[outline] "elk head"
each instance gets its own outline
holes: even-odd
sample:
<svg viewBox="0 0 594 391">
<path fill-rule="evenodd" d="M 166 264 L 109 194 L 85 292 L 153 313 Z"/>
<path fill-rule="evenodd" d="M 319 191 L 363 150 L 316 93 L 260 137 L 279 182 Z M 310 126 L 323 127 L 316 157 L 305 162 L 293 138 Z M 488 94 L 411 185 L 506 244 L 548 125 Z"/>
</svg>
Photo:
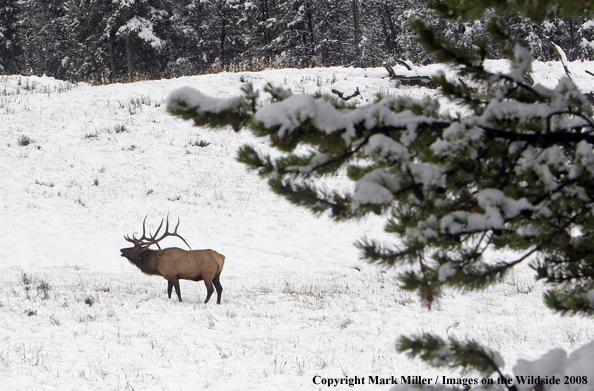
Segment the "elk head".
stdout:
<svg viewBox="0 0 594 391">
<path fill-rule="evenodd" d="M 134 247 L 120 249 L 122 257 L 126 257 L 131 262 L 137 265 L 137 262 L 140 261 L 142 253 L 148 250 L 150 246 L 154 244 L 161 250 L 159 243 L 160 241 L 169 236 L 175 236 L 179 238 L 190 248 L 191 248 L 184 238 L 176 232 L 180 223 L 179 217 L 178 222 L 173 232 L 169 232 L 169 227 L 168 216 L 167 216 L 165 228 L 164 232 L 161 237 L 157 238 L 161 229 L 163 226 L 164 218 L 161 222 L 154 235 L 149 234 L 149 236 L 146 235 L 146 220 L 148 216 L 147 215 L 143 221 L 143 230 L 142 237 L 137 238 L 133 235 L 131 238 L 127 235 L 123 236 L 126 240 L 134 245 Z"/>
</svg>

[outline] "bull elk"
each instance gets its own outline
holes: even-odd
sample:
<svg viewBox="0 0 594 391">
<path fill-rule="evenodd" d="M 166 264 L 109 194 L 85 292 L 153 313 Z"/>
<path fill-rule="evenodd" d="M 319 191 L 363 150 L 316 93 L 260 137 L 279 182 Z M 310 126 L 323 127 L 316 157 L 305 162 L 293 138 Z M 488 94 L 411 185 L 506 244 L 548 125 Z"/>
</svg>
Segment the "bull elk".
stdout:
<svg viewBox="0 0 594 391">
<path fill-rule="evenodd" d="M 208 302 L 214 291 L 213 285 L 217 292 L 217 304 L 221 304 L 222 287 L 220 283 L 220 275 L 224 265 L 225 257 L 214 250 L 193 250 L 187 251 L 177 247 L 161 249 L 159 242 L 169 236 L 174 236 L 179 238 L 190 248 L 185 239 L 176 232 L 180 223 L 179 219 L 174 231 L 169 233 L 169 225 L 168 216 L 164 232 L 161 237 L 157 237 L 163 225 L 163 219 L 154 235 L 146 235 L 146 216 L 143 222 L 143 233 L 141 238 L 124 236 L 125 240 L 132 243 L 134 247 L 120 249 L 122 257 L 126 258 L 143 272 L 149 275 L 158 275 L 164 277 L 168 282 L 167 295 L 170 299 L 174 287 L 180 303 L 182 302 L 179 281 L 181 279 L 196 281 L 204 280 L 207 291 L 207 295 L 204 304 Z M 156 245 L 160 250 L 148 249 L 152 245 Z"/>
</svg>

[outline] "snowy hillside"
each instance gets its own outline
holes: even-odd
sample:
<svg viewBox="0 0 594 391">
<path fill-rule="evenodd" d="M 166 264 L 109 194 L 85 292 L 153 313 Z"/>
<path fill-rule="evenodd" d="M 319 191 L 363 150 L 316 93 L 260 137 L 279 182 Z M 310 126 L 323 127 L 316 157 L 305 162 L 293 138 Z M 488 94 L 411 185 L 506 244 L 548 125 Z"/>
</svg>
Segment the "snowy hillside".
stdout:
<svg viewBox="0 0 594 391">
<path fill-rule="evenodd" d="M 245 132 L 211 132 L 166 114 L 163 102 L 172 90 L 188 85 L 214 96 L 235 96 L 246 81 L 261 89 L 267 82 L 290 87 L 296 94 L 360 89 L 359 103 L 372 100 L 377 93 L 422 96 L 436 91 L 415 87 L 396 87 L 383 69 L 326 68 L 305 70 L 271 70 L 258 73 L 222 74 L 103 86 L 77 85 L 49 78 L 0 76 L 0 320 L 0 390 L 308 390 L 327 389 L 320 379 L 354 377 L 459 376 L 455 373 L 438 372 L 395 352 L 396 337 L 425 331 L 474 339 L 500 351 L 510 375 L 517 359 L 535 360 L 556 346 L 570 352 L 594 338 L 590 319 L 554 316 L 542 303 L 543 288 L 526 269 L 520 269 L 503 284 L 478 293 L 446 292 L 440 304 L 430 312 L 422 307 L 415 296 L 398 289 L 393 272 L 363 263 L 353 243 L 361 237 L 384 238 L 381 218 L 337 224 L 324 217 L 318 219 L 275 196 L 261 180 L 234 159 L 238 147 L 246 143 L 265 143 Z M 181 220 L 179 232 L 195 248 L 213 248 L 228 258 L 220 280 L 224 288 L 222 305 L 202 303 L 207 293 L 202 282 L 181 281 L 183 303 L 167 298 L 164 278 L 144 275 L 120 255 L 119 249 L 129 245 L 122 236 L 141 233 L 143 217 L 153 231 L 165 215 Z M 564 74 L 561 64 L 536 64 L 536 81 L 552 86 Z M 573 73 L 585 91 L 594 91 L 594 79 L 582 70 L 594 70 L 593 63 L 574 63 Z M 392 386 L 366 384 L 353 387 L 343 385 L 334 389 L 387 390 Z M 336 187 L 349 185 L 343 178 L 335 178 Z M 168 239 L 167 245 L 182 246 L 181 240 Z"/>
</svg>

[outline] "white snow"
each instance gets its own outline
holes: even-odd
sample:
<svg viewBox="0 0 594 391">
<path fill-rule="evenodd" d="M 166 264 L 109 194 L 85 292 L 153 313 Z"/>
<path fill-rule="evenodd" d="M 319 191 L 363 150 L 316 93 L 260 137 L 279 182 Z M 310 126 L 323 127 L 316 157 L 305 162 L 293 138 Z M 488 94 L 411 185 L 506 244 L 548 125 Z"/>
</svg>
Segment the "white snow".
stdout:
<svg viewBox="0 0 594 391">
<path fill-rule="evenodd" d="M 190 107 L 200 107 L 203 112 L 219 113 L 230 109 L 238 105 L 241 101 L 238 97 L 224 98 L 219 98 L 207 96 L 195 88 L 186 86 L 175 89 L 166 99 L 166 105 L 173 108 L 174 108 L 177 102 L 185 102 Z"/>
<path fill-rule="evenodd" d="M 322 388 L 313 384 L 314 375 L 322 378 L 459 375 L 435 370 L 394 352 L 396 337 L 428 331 L 444 336 L 454 320 L 461 323 L 462 337 L 476 339 L 499 351 L 510 374 L 517 358 L 533 362 L 554 347 L 571 352 L 594 338 L 590 319 L 566 318 L 551 313 L 542 303 L 543 285 L 534 281 L 530 271 L 520 268 L 502 284 L 480 292 L 463 294 L 449 289 L 431 312 L 422 307 L 415 296 L 399 288 L 393 272 L 362 263 L 353 242 L 362 237 L 385 239 L 382 218 L 372 216 L 360 221 L 336 224 L 326 217 L 316 218 L 274 195 L 257 175 L 235 161 L 236 150 L 246 142 L 264 147 L 267 141 L 256 139 L 246 132 L 208 131 L 166 114 L 164 100 L 173 91 L 187 85 L 224 100 L 240 94 L 242 76 L 251 76 L 257 89 L 269 82 L 289 88 L 296 94 L 311 93 L 327 88 L 336 80 L 346 80 L 360 87 L 359 102 L 371 102 L 377 92 L 421 98 L 436 92 L 419 87 L 394 87 L 381 69 L 332 68 L 303 70 L 271 70 L 260 73 L 224 74 L 101 86 L 75 85 L 45 77 L 0 76 L 0 324 L 0 388 L 14 390 L 90 389 L 97 390 L 302 390 Z M 181 281 L 183 303 L 167 299 L 164 279 L 145 275 L 120 256 L 119 249 L 128 245 L 122 235 L 140 233 L 143 217 L 152 231 L 166 214 L 181 219 L 179 231 L 193 248 L 213 248 L 228 257 L 220 280 L 224 288 L 222 305 L 202 304 L 206 292 L 202 283 Z M 560 63 L 533 64 L 539 83 L 553 85 L 564 73 Z M 565 374 L 592 375 L 589 367 L 566 365 Z M 591 344 L 568 355 L 568 361 L 589 356 L 593 349 Z M 576 77 L 593 68 L 591 63 L 572 63 Z M 401 145 L 388 145 L 381 153 L 402 155 Z M 353 390 L 387 390 L 392 386 L 360 385 Z M 584 75 L 580 88 L 594 89 L 594 78 Z M 426 235 L 434 235 L 435 222 L 423 228 Z M 336 178 L 337 185 L 348 186 L 346 178 Z M 181 245 L 171 238 L 170 246 Z"/>
<path fill-rule="evenodd" d="M 529 203 L 527 199 L 523 198 L 519 200 L 515 200 L 505 196 L 503 192 L 497 189 L 483 189 L 477 195 L 478 203 L 485 213 L 475 213 L 464 211 L 456 211 L 449 214 L 442 218 L 440 222 L 440 228 L 444 233 L 459 234 L 463 232 L 471 232 L 489 229 L 503 229 L 504 221 L 506 219 L 515 217 L 525 211 L 532 211 L 535 207 Z"/>
<path fill-rule="evenodd" d="M 545 385 L 545 390 L 550 391 L 586 391 L 592 389 L 591 379 L 594 379 L 594 366 L 591 365 L 594 360 L 594 342 L 591 342 L 568 354 L 562 349 L 554 349 L 550 351 L 537 360 L 532 361 L 520 359 L 513 369 L 515 377 L 522 376 L 526 379 L 531 376 L 538 379 L 539 375 Z M 526 391 L 532 389 L 536 382 L 529 383 L 515 382 L 519 391 Z"/>
<path fill-rule="evenodd" d="M 154 34 L 152 22 L 144 18 L 137 16 L 135 16 L 129 20 L 122 26 L 118 30 L 118 34 L 133 32 L 137 34 L 137 36 L 150 45 L 155 48 L 161 48 L 165 43 L 159 37 Z"/>
<path fill-rule="evenodd" d="M 455 266 L 452 262 L 448 261 L 441 266 L 438 271 L 438 278 L 441 282 L 445 281 L 450 277 L 456 274 L 457 270 Z"/>
<path fill-rule="evenodd" d="M 478 201 L 480 206 L 486 209 L 489 208 L 497 208 L 501 210 L 505 218 L 512 218 L 517 216 L 524 211 L 530 211 L 535 208 L 530 204 L 526 198 L 515 200 L 505 196 L 503 192 L 497 189 L 483 189 L 477 194 Z"/>
<path fill-rule="evenodd" d="M 382 134 L 376 134 L 371 136 L 366 147 L 369 153 L 374 152 L 378 153 L 380 158 L 387 161 L 408 160 L 410 155 L 407 148 L 393 139 Z"/>
<path fill-rule="evenodd" d="M 560 61 L 565 64 L 566 64 L 569 62 L 567 57 L 565 53 L 562 48 L 553 42 L 551 42 L 551 43 L 555 49 L 556 53 L 560 56 Z M 583 24 L 582 26 L 584 26 Z"/>
<path fill-rule="evenodd" d="M 399 190 L 400 186 L 398 182 L 394 180 L 394 176 L 386 169 L 378 169 L 366 174 L 356 183 L 354 195 L 353 197 L 355 201 L 361 203 L 362 205 L 369 204 L 390 204 L 394 198 L 393 193 Z"/>
<path fill-rule="evenodd" d="M 431 215 L 427 220 L 419 222 L 416 228 L 407 228 L 407 235 L 411 235 L 416 237 L 421 243 L 426 243 L 429 239 L 433 238 L 437 238 L 439 236 L 438 221 L 436 215 Z"/>
<path fill-rule="evenodd" d="M 340 80 L 333 83 L 330 87 L 330 91 L 335 91 L 342 94 L 345 99 L 351 99 L 358 94 L 358 85 L 352 82 L 344 80 Z"/>
<path fill-rule="evenodd" d="M 320 99 L 315 99 L 314 96 L 301 94 L 291 96 L 284 100 L 270 105 L 259 110 L 254 119 L 264 124 L 264 126 L 271 128 L 277 126 L 279 127 L 278 134 L 279 138 L 282 138 L 300 125 L 304 121 L 311 120 L 315 126 L 325 132 L 330 133 L 340 129 L 345 129 L 344 138 L 349 139 L 353 137 L 355 131 L 352 116 L 345 116 L 327 101 Z"/>
</svg>

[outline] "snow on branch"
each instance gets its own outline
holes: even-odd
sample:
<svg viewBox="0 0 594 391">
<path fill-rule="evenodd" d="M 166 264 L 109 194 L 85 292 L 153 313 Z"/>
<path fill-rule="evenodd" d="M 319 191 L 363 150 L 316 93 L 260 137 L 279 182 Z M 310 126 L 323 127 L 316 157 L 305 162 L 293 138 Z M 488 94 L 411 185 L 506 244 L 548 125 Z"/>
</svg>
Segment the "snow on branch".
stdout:
<svg viewBox="0 0 594 391">
<path fill-rule="evenodd" d="M 197 113 L 208 113 L 217 114 L 231 109 L 235 109 L 239 107 L 241 103 L 241 97 L 221 98 L 211 97 L 204 94 L 200 91 L 191 87 L 185 86 L 177 89 L 171 92 L 166 101 L 167 106 L 169 111 L 174 112 L 178 110 L 191 112 L 193 116 Z"/>
<path fill-rule="evenodd" d="M 416 99 L 400 96 L 380 96 L 375 102 L 358 106 L 350 105 L 331 96 L 295 95 L 280 88 L 266 87 L 271 99 L 260 99 L 251 86 L 245 87 L 243 95 L 230 98 L 208 97 L 196 90 L 185 88 L 174 91 L 167 100 L 168 110 L 203 126 L 219 127 L 230 125 L 236 130 L 247 125 L 257 137 L 267 137 L 275 153 L 258 152 L 247 146 L 240 151 L 239 159 L 268 179 L 272 189 L 295 204 L 317 213 L 329 212 L 336 220 L 355 218 L 370 213 L 389 216 L 385 231 L 398 236 L 398 249 L 389 252 L 374 242 L 360 246 L 367 260 L 393 265 L 399 263 L 420 265 L 419 271 L 401 273 L 400 279 L 406 289 L 418 289 L 423 300 L 430 304 L 439 294 L 440 286 L 446 285 L 479 289 L 499 280 L 509 268 L 536 255 L 572 257 L 566 248 L 568 242 L 573 250 L 592 254 L 591 240 L 567 240 L 576 232 L 591 236 L 589 218 L 594 202 L 594 189 L 591 178 L 594 173 L 594 124 L 591 106 L 570 79 L 562 78 L 554 89 L 530 83 L 531 60 L 526 51 L 517 46 L 509 73 L 489 73 L 482 66 L 466 67 L 464 78 L 473 73 L 475 87 L 442 78 L 440 82 L 466 107 L 462 114 L 442 113 L 437 99 Z M 486 249 L 518 251 L 515 261 L 490 264 L 483 258 Z M 316 181 L 330 177 L 340 177 L 352 185 L 346 192 L 320 191 L 325 187 Z M 555 278 L 554 271 L 538 269 L 543 278 Z M 551 298 L 551 306 L 560 308 L 561 298 Z"/>
<path fill-rule="evenodd" d="M 134 16 L 125 24 L 119 28 L 117 33 L 118 35 L 134 33 L 140 38 L 144 41 L 149 44 L 154 48 L 160 48 L 164 46 L 165 42 L 156 35 L 153 30 L 153 23 L 146 19 L 138 16 Z"/>
</svg>

